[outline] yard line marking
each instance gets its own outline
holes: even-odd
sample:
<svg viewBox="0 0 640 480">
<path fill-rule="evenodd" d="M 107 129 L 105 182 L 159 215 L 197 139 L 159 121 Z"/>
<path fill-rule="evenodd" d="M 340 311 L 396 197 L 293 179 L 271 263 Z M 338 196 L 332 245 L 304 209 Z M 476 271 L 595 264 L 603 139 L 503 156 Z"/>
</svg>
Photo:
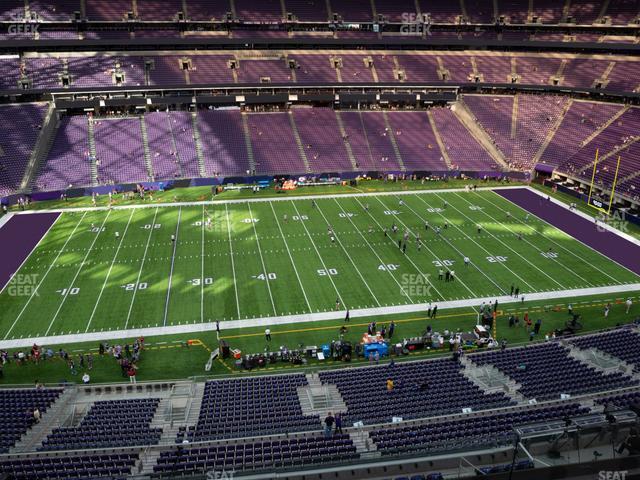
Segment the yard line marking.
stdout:
<svg viewBox="0 0 640 480">
<path fill-rule="evenodd" d="M 502 293 L 506 293 L 497 283 L 480 268 L 474 262 L 470 262 L 473 267 L 477 270 L 491 282 Z M 464 259 L 465 255 L 452 244 L 446 237 L 440 236 L 440 239 L 458 253 Z M 412 208 L 408 203 L 403 204 L 412 211 L 423 223 L 427 220 Z M 452 225 L 462 233 L 468 238 L 472 238 L 467 235 L 456 225 L 452 221 Z M 435 257 L 438 261 L 442 262 L 440 258 Z M 439 214 L 444 218 L 446 218 L 440 212 Z"/>
<path fill-rule="evenodd" d="M 311 313 L 312 309 L 303 285 L 298 272 L 297 268 L 290 251 L 280 224 L 278 219 L 272 202 L 269 203 L 269 204 L 273 213 L 277 225 L 281 235 L 294 270 L 299 283 L 308 308 Z"/>
<path fill-rule="evenodd" d="M 555 229 L 556 231 L 560 232 L 566 237 L 572 240 L 576 240 L 589 248 L 598 254 L 605 257 L 607 260 L 611 260 L 601 253 L 586 245 L 579 240 L 568 234 L 559 228 L 550 224 L 541 218 L 531 214 L 533 216 L 539 221 L 544 223 Z M 570 250 L 559 243 L 550 238 L 542 237 L 554 244 L 575 257 L 582 260 L 580 256 Z M 595 269 L 615 282 L 619 283 L 619 280 L 603 271 L 594 265 L 590 265 Z M 532 226 L 521 220 L 517 220 L 521 223 L 527 226 L 534 231 L 537 235 L 544 236 Z M 504 197 L 500 197 L 518 208 L 522 208 Z M 497 207 L 499 207 L 486 198 L 482 197 L 487 202 Z M 525 208 L 524 210 L 528 212 Z"/>
<path fill-rule="evenodd" d="M 89 321 L 85 330 L 85 334 L 88 331 L 93 319 L 107 283 L 110 275 L 123 242 L 129 227 L 131 220 L 133 216 L 133 210 L 129 217 L 123 234 L 120 239 L 119 243 L 104 281 L 98 297 L 94 305 Z"/>
<path fill-rule="evenodd" d="M 562 263 L 556 258 L 548 258 L 553 261 L 573 275 L 575 276 L 583 282 L 586 282 L 588 286 L 595 286 L 590 282 L 588 281 L 568 267 Z M 522 239 L 525 242 L 541 253 L 545 253 L 544 251 L 534 244 L 529 241 L 523 236 Z M 500 223 L 506 227 L 510 232 L 515 233 L 514 231 L 509 228 L 505 223 Z M 469 201 L 460 196 L 464 201 L 470 204 Z M 490 217 L 490 215 L 483 211 L 482 212 L 483 214 Z M 499 207 L 495 207 L 501 210 L 503 210 Z M 454 194 L 458 197 L 460 195 Z"/>
<path fill-rule="evenodd" d="M 305 222 L 302 221 L 301 223 L 307 235 L 310 240 L 313 247 L 321 263 L 326 272 L 328 269 L 325 262 L 320 254 L 311 234 L 308 230 L 306 226 Z M 331 275 L 328 275 L 329 280 L 333 286 L 341 305 L 345 306 L 345 303 Z M 295 210 L 297 215 L 300 216 L 300 213 L 294 201 L 292 199 L 291 203 Z"/>
<path fill-rule="evenodd" d="M 445 298 L 433 283 L 431 282 L 429 274 L 424 274 L 408 255 L 404 255 L 414 267 L 432 287 L 439 296 L 441 300 L 445 300 Z M 384 228 L 370 212 L 368 209 L 364 209 L 364 207 L 360 201 L 356 199 L 358 203 L 376 223 L 381 229 Z M 423 242 L 422 244 L 432 257 L 439 261 L 441 261 L 436 254 Z M 395 215 L 393 216 L 416 238 L 416 234 L 408 228 L 406 224 Z M 476 295 L 465 283 L 461 281 L 461 283 L 472 295 Z M 378 198 L 376 198 L 386 211 L 390 209 Z M 395 245 L 395 241 L 389 236 L 387 238 Z"/>
<path fill-rule="evenodd" d="M 200 309 L 201 323 L 204 322 L 204 243 L 205 221 L 205 207 L 203 204 L 202 209 L 201 232 L 201 302 Z"/>
<path fill-rule="evenodd" d="M 229 246 L 230 248 L 230 254 L 233 276 L 233 281 L 235 293 L 237 312 L 238 320 L 242 319 L 241 318 L 240 311 L 239 299 L 237 287 L 237 282 L 236 275 L 234 258 L 231 234 L 231 227 L 229 219 L 228 205 L 225 203 L 226 220 L 227 224 Z"/>
<path fill-rule="evenodd" d="M 373 293 L 369 285 L 363 276 L 350 255 L 349 254 L 344 247 L 340 239 L 334 230 L 332 230 L 336 240 L 345 253 L 350 262 L 353 266 L 356 271 L 370 293 L 377 305 L 380 306 L 377 296 Z M 316 207 L 319 212 L 322 216 L 328 226 L 330 225 L 327 219 L 321 209 L 318 202 L 316 203 Z"/>
<path fill-rule="evenodd" d="M 128 312 L 124 329 L 126 330 L 129 322 L 132 310 L 138 289 L 137 287 L 139 284 L 144 265 L 147 258 L 147 253 L 151 238 L 151 237 L 155 228 L 151 228 L 148 236 L 144 251 L 142 260 L 136 281 L 136 288 L 134 289 L 132 298 Z M 158 208 L 156 207 L 151 225 L 155 225 L 156 219 L 157 218 Z"/>
<path fill-rule="evenodd" d="M 516 273 L 503 262 L 496 262 L 509 271 L 513 275 L 517 278 L 533 292 L 537 291 L 534 287 Z M 503 245 L 507 246 L 509 250 L 514 251 L 494 235 L 487 231 L 491 237 L 495 239 Z M 454 206 L 452 204 L 452 208 L 457 211 L 471 222 L 472 222 L 472 219 L 463 213 Z M 490 254 L 490 252 L 476 241 L 472 239 L 473 243 L 474 243 L 479 247 L 486 252 Z M 429 207 L 431 207 L 421 196 L 417 195 L 415 196 Z M 550 277 L 549 278 L 551 279 L 561 287 L 561 285 Z M 513 252 L 521 258 L 523 258 L 517 252 Z M 442 201 L 441 197 L 437 197 Z"/>
<path fill-rule="evenodd" d="M 274 301 L 272 293 L 270 286 L 270 282 L 266 268 L 259 239 L 258 238 L 256 226 L 254 220 L 251 223 L 253 227 L 255 239 L 258 247 L 258 252 L 260 257 L 264 275 L 265 275 L 265 282 L 266 282 L 270 298 L 274 314 L 274 317 L 278 315 L 276 310 Z M 247 203 L 250 218 L 253 220 L 253 216 L 250 205 L 251 204 Z"/>
<path fill-rule="evenodd" d="M 71 239 L 75 233 L 80 224 L 86 216 L 87 212 L 84 212 L 82 216 L 65 242 L 50 265 L 42 278 L 31 294 L 29 298 L 21 310 L 9 329 L 5 335 L 3 339 L 7 340 L 7 338 L 26 309 L 35 295 L 37 294 L 39 288 L 42 284 L 64 250 L 66 246 Z"/>
<path fill-rule="evenodd" d="M 174 269 L 175 257 L 176 249 L 177 249 L 179 229 L 181 217 L 181 207 L 179 207 L 178 214 L 177 225 L 176 227 L 175 238 L 173 242 L 173 248 L 171 260 L 171 264 L 168 283 L 167 294 L 164 315 L 163 326 L 166 326 L 167 322 L 168 312 L 172 282 L 172 278 Z"/>
<path fill-rule="evenodd" d="M 107 220 L 112 212 L 108 211 L 107 215 L 105 216 L 100 228 L 96 234 L 77 271 L 74 277 L 70 283 L 65 294 L 48 327 L 44 335 L 47 336 L 59 314 L 69 295 L 69 293 L 75 283 L 93 248 L 96 242 L 103 230 Z"/>
</svg>

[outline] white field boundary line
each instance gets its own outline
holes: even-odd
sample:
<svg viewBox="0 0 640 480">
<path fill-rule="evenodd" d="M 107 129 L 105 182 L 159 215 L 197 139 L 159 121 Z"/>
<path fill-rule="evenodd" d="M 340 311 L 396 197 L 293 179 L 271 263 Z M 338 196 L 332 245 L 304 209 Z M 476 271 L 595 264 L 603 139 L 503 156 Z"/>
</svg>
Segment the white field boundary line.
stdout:
<svg viewBox="0 0 640 480">
<path fill-rule="evenodd" d="M 200 201 L 192 202 L 178 202 L 156 203 L 129 205 L 122 205 L 98 207 L 73 207 L 58 209 L 27 210 L 18 212 L 11 212 L 17 215 L 24 215 L 44 213 L 54 213 L 115 210 L 135 208 L 177 207 L 225 204 L 229 205 L 234 204 L 253 203 L 279 201 L 318 200 L 335 197 L 368 197 L 402 195 L 441 193 L 464 192 L 466 188 L 449 188 L 451 189 L 398 190 L 357 193 L 347 193 L 302 195 L 256 198 Z M 515 185 L 513 186 L 502 186 L 478 187 L 477 191 L 486 190 L 503 190 L 523 188 L 530 188 L 523 185 Z"/>
<path fill-rule="evenodd" d="M 107 284 L 117 257 L 125 238 L 133 216 L 134 210 L 129 216 L 126 226 L 115 253 L 109 268 L 97 299 L 95 303 L 90 317 L 85 330 L 87 333 L 92 322 L 96 312 L 105 288 Z"/>
<path fill-rule="evenodd" d="M 249 204 L 247 204 L 256 242 L 258 247 L 258 251 L 264 275 L 264 280 L 266 283 L 268 291 L 274 314 L 277 316 L 277 313 L 273 296 L 270 285 L 269 274 L 267 270 L 262 251 L 256 228 L 253 214 L 251 208 Z"/>
<path fill-rule="evenodd" d="M 561 284 L 552 277 L 522 256 L 509 245 L 501 240 L 490 232 L 488 228 L 484 228 L 485 231 L 499 243 L 515 254 L 518 257 L 541 273 L 550 280 L 555 283 L 561 288 L 564 286 Z M 530 288 L 531 292 L 537 290 L 530 284 L 507 266 L 505 262 L 497 262 L 501 264 L 522 282 Z M 464 217 L 472 223 L 472 219 L 452 204 L 450 204 L 452 208 L 462 215 Z M 484 215 L 488 216 L 493 222 L 502 224 L 502 222 L 498 222 L 498 220 L 491 217 L 488 214 L 484 213 Z M 442 198 L 438 196 L 438 199 L 442 200 Z M 477 242 L 476 245 L 481 246 Z M 481 209 L 480 213 L 483 213 Z"/>
<path fill-rule="evenodd" d="M 331 228 L 331 232 L 334 237 L 342 249 L 375 302 L 379 307 L 380 305 L 378 298 L 371 289 L 369 284 L 364 277 L 353 260 L 353 259 L 345 247 L 333 228 L 329 223 L 327 218 L 320 207 L 320 203 L 317 203 L 315 208 L 320 213 L 328 227 Z M 383 264 L 380 258 L 363 235 L 355 226 L 353 222 L 338 201 L 334 198 L 341 210 L 346 216 L 362 237 L 367 245 Z M 411 302 L 412 301 L 410 297 L 403 290 L 403 292 Z M 342 305 L 348 311 L 349 306 L 342 304 Z M 325 269 L 326 273 L 331 277 L 329 270 Z M 401 285 L 396 281 L 399 287 Z"/>
<path fill-rule="evenodd" d="M 292 256 L 287 242 L 276 213 L 272 203 L 270 207 L 274 217 L 286 249 L 293 268 L 297 279 L 304 297 L 309 312 L 313 312 L 305 290 L 299 274 L 294 260 Z"/>
<path fill-rule="evenodd" d="M 320 261 L 323 268 L 328 272 L 327 266 L 324 260 L 320 254 L 311 234 L 309 232 L 306 226 L 304 221 L 301 221 L 302 226 L 314 249 Z M 333 275 L 327 275 L 336 293 L 338 299 L 341 305 L 345 306 L 344 301 L 333 279 Z M 294 201 L 291 202 L 295 210 L 298 217 L 302 217 Z"/>
<path fill-rule="evenodd" d="M 49 227 L 22 262 L 20 265 L 7 281 L 0 289 L 0 296 L 11 282 L 15 276 L 24 266 L 28 260 L 44 240 L 49 233 L 58 221 L 63 215 L 59 214 Z M 3 218 L 7 217 L 11 218 L 14 214 L 6 214 Z M 0 229 L 2 226 L 0 223 Z M 2 222 L 1 218 L 0 222 Z"/>
<path fill-rule="evenodd" d="M 586 283 L 587 286 L 595 286 L 590 282 L 583 278 L 577 273 L 556 258 L 548 258 L 547 258 L 561 267 L 572 275 L 578 278 L 582 282 Z M 523 235 L 521 240 L 531 246 L 541 254 L 545 253 L 542 249 L 530 241 Z M 470 206 L 474 205 L 467 199 L 458 194 L 453 194 Z M 499 223 L 507 229 L 507 230 L 515 235 L 515 233 L 504 221 Z M 484 209 L 480 209 L 480 213 L 485 216 L 492 218 Z M 497 211 L 503 212 L 501 207 L 492 204 Z M 523 255 L 517 254 L 528 263 L 531 264 Z M 548 278 L 552 278 L 545 272 L 537 267 L 535 268 L 543 272 Z M 566 288 L 554 279 L 553 281 L 562 288 Z M 513 220 L 513 216 L 510 216 L 509 220 Z M 476 198 L 482 198 L 481 196 Z"/>
<path fill-rule="evenodd" d="M 158 210 L 158 208 L 156 208 L 152 222 L 148 238 L 145 247 L 141 264 L 138 273 L 132 297 L 128 311 L 126 320 L 125 325 L 125 329 L 126 329 L 130 320 L 131 315 L 141 277 L 147 256 L 148 249 L 153 231 L 155 230 L 153 227 L 156 221 Z"/>
<path fill-rule="evenodd" d="M 167 322 L 169 306 L 172 283 L 175 261 L 175 255 L 178 243 L 178 239 L 180 223 L 181 219 L 181 212 L 182 208 L 180 207 L 178 211 L 178 216 L 177 223 L 173 245 L 171 263 L 169 276 L 168 283 L 166 300 L 164 313 L 163 326 L 166 326 Z M 153 229 L 156 225 L 152 225 L 151 228 Z"/>
<path fill-rule="evenodd" d="M 49 266 L 47 270 L 36 287 L 27 301 L 19 313 L 4 337 L 4 339 L 8 339 L 7 338 L 26 309 L 35 295 L 37 294 L 39 288 L 42 284 L 46 278 L 56 262 L 77 230 L 77 229 L 84 219 L 87 213 L 85 212 L 75 226 L 73 230 L 66 240 L 54 259 Z"/>
<path fill-rule="evenodd" d="M 162 335 L 210 332 L 215 330 L 216 326 L 215 322 L 189 324 L 119 330 L 111 330 L 81 334 L 75 334 L 6 340 L 0 341 L 0 349 L 8 349 L 29 347 L 36 343 L 40 345 L 64 344 L 108 340 L 141 336 L 149 337 Z M 344 319 L 344 310 L 306 314 L 258 318 L 242 320 L 230 320 L 220 323 L 220 330 L 227 330 L 256 327 L 271 327 L 278 325 L 308 323 Z M 625 285 L 616 285 L 596 288 L 592 287 L 579 289 L 530 293 L 526 295 L 526 301 L 559 300 L 569 298 L 640 291 L 640 283 Z M 357 318 L 395 314 L 425 312 L 425 303 L 366 308 L 349 311 L 351 318 Z M 438 310 L 466 308 L 473 309 L 483 302 L 493 302 L 496 296 L 438 302 Z M 521 303 L 521 299 L 515 299 L 510 296 L 496 297 L 500 305 Z"/>
<path fill-rule="evenodd" d="M 229 205 L 225 204 L 225 208 L 226 218 L 228 237 L 230 252 L 231 263 L 233 276 L 233 281 L 235 293 L 238 320 L 241 319 L 239 299 L 238 293 L 237 282 L 234 257 L 233 246 L 231 234 L 231 226 L 229 218 L 228 206 Z"/>
<path fill-rule="evenodd" d="M 104 230 L 105 225 L 111 213 L 112 212 L 108 212 L 105 216 L 100 227 L 93 240 L 72 280 L 67 288 L 62 300 L 59 305 L 45 333 L 45 336 L 48 335 L 51 329 L 66 301 L 71 291 L 90 255 L 96 242 Z"/>
<path fill-rule="evenodd" d="M 566 252 L 570 255 L 578 259 L 582 258 L 577 254 L 560 243 L 550 238 L 545 237 L 535 229 L 533 225 L 516 218 L 514 219 L 532 231 L 536 235 L 540 236 Z M 592 267 L 603 275 L 616 282 L 617 279 L 594 265 L 590 265 Z M 565 237 L 569 239 L 579 241 L 558 227 L 554 227 L 556 231 L 560 232 Z M 501 208 L 489 199 L 482 196 L 478 196 L 481 200 L 497 208 Z M 535 220 L 545 224 L 546 222 L 537 216 L 532 214 Z M 500 195 L 499 199 L 506 200 L 513 204 L 511 201 Z M 517 205 L 514 204 L 518 208 L 522 208 Z"/>
<path fill-rule="evenodd" d="M 635 245 L 640 246 L 640 239 L 636 238 L 613 227 L 603 222 L 598 222 L 598 226 L 635 244 Z M 549 198 L 551 202 L 563 208 L 572 212 L 572 213 L 590 221 L 594 223 L 594 217 L 587 214 L 579 210 L 573 210 L 565 203 L 552 197 Z M 546 200 L 548 196 L 534 188 L 527 186 L 522 186 L 519 188 L 524 188 L 532 192 Z"/>
<path fill-rule="evenodd" d="M 570 235 L 542 218 L 535 216 L 541 221 L 548 225 L 552 228 L 557 229 L 562 231 L 571 238 L 579 242 L 588 248 L 620 266 L 622 268 L 637 276 L 638 274 L 629 269 L 629 268 L 610 258 L 601 252 L 579 239 Z M 569 209 L 569 206 L 552 198 L 551 201 L 559 205 L 575 214 L 582 213 Z M 623 233 L 615 229 L 607 229 L 612 233 L 630 241 Z M 504 197 L 501 197 L 513 204 L 517 208 L 524 208 Z M 538 194 L 542 197 L 546 199 L 544 195 L 534 189 L 528 188 L 532 191 Z M 585 214 L 581 215 L 584 218 L 593 220 L 592 218 Z M 640 245 L 640 244 L 634 241 L 632 243 Z M 601 222 L 599 225 L 602 226 Z"/>
<path fill-rule="evenodd" d="M 0 228 L 2 228 L 9 220 L 15 216 L 17 212 L 10 212 L 4 215 L 5 216 L 0 217 Z"/>
</svg>

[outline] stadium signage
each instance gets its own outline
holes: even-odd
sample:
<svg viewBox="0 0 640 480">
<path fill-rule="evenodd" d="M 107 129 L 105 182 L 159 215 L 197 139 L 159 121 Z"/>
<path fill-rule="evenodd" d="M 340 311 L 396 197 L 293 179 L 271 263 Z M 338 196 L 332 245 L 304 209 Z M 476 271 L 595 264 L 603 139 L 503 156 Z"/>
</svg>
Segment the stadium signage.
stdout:
<svg viewBox="0 0 640 480">
<path fill-rule="evenodd" d="M 414 36 L 431 35 L 431 17 L 429 13 L 423 14 L 419 14 L 412 12 L 402 12 L 401 19 L 402 24 L 400 29 L 401 35 Z"/>
</svg>

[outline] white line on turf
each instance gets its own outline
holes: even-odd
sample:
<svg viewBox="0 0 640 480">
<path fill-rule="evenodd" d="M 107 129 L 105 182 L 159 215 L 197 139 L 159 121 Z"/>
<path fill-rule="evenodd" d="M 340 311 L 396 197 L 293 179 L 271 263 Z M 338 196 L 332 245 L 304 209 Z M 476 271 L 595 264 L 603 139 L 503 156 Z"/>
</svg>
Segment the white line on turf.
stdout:
<svg viewBox="0 0 640 480">
<path fill-rule="evenodd" d="M 579 279 L 583 286 L 585 282 L 589 286 L 593 286 L 593 285 L 576 272 L 565 265 L 556 258 L 547 258 L 556 263 L 561 267 Z M 532 247 L 540 253 L 546 253 L 536 245 L 532 243 L 524 237 L 522 237 L 522 241 L 526 243 Z M 505 223 L 501 223 L 506 229 L 515 234 L 515 232 Z M 458 194 L 454 194 L 470 205 L 472 204 L 469 201 Z M 493 218 L 483 210 L 479 211 L 490 218 Z M 518 255 L 522 258 L 525 259 L 522 255 Z M 498 207 L 499 210 L 502 211 L 502 209 Z M 545 273 L 548 278 L 550 276 Z M 562 287 L 557 281 L 556 283 Z M 513 216 L 510 217 L 513 219 Z M 482 196 L 478 196 L 481 198 Z"/>
<path fill-rule="evenodd" d="M 342 212 L 365 242 L 368 247 L 376 257 L 380 263 L 380 265 L 385 265 L 388 263 L 382 260 L 382 259 L 363 234 L 362 234 L 353 221 L 351 216 L 347 213 L 337 199 L 334 198 L 335 203 L 336 203 Z M 400 291 L 410 302 L 414 301 L 403 286 L 398 282 L 393 273 L 390 269 L 386 268 L 384 269 L 391 277 L 397 285 L 399 287 Z M 374 295 L 365 279 L 361 276 L 363 281 L 371 293 L 377 301 L 377 297 Z M 351 258 L 348 252 L 344 251 L 351 260 Z M 324 217 L 324 216 L 318 205 L 318 209 Z"/>
<path fill-rule="evenodd" d="M 431 286 L 437 294 L 439 298 L 438 301 L 445 298 L 430 279 L 429 275 L 424 273 L 413 261 L 409 255 L 405 255 L 405 257 L 412 264 L 415 269 Z M 361 202 L 356 198 L 357 203 L 362 207 L 378 226 L 381 230 L 385 228 L 378 222 L 378 221 L 369 211 L 368 209 L 365 209 Z M 424 242 L 422 244 L 429 253 L 435 258 L 439 260 L 438 258 Z M 388 240 L 395 246 L 394 240 L 389 236 L 387 236 Z M 388 208 L 378 199 L 377 199 L 386 210 Z M 411 230 L 407 228 L 407 229 L 415 238 L 416 236 Z M 473 294 L 465 284 L 461 282 L 469 291 Z M 398 219 L 398 221 L 404 225 L 404 223 Z M 397 219 L 397 215 L 393 217 Z"/>
<path fill-rule="evenodd" d="M 129 216 L 127 224 L 118 244 L 117 248 L 109 268 L 102 286 L 98 297 L 95 303 L 90 317 L 85 330 L 85 333 L 87 333 L 93 320 L 95 314 L 97 310 L 98 305 L 101 299 L 114 265 L 119 252 L 123 242 L 128 230 L 134 212 L 133 210 Z"/>
<path fill-rule="evenodd" d="M 273 203 L 269 203 L 270 206 L 278 227 L 291 262 L 293 268 L 307 305 L 309 312 L 313 312 L 305 290 L 300 277 L 294 260 L 292 256 L 287 242 L 274 208 Z"/>
<path fill-rule="evenodd" d="M 520 258 L 533 267 L 548 278 L 555 283 L 561 288 L 564 286 L 558 282 L 553 278 L 523 257 L 514 250 L 507 244 L 501 240 L 495 235 L 490 232 L 485 228 L 484 230 L 494 239 L 509 250 L 514 253 Z M 534 287 L 523 278 L 515 272 L 504 262 L 496 262 L 498 263 L 510 272 L 532 291 L 538 291 Z M 451 207 L 471 222 L 475 221 L 465 214 L 453 205 L 449 204 Z M 481 248 L 487 253 L 491 253 L 474 240 L 473 242 Z M 418 196 L 426 205 L 428 205 L 425 200 Z M 498 220 L 491 217 L 494 222 Z M 442 197 L 438 196 L 437 197 L 442 201 Z"/>
<path fill-rule="evenodd" d="M 269 277 L 264 260 L 260 243 L 257 232 L 253 215 L 251 210 L 250 203 L 247 203 L 250 218 L 254 233 L 256 243 L 258 247 L 258 251 L 260 258 L 265 279 L 268 291 L 274 314 L 277 315 L 275 304 L 271 290 Z"/>
<path fill-rule="evenodd" d="M 149 233 L 145 247 L 142 260 L 137 277 L 135 285 L 127 316 L 125 324 L 125 330 L 127 327 L 131 316 L 132 310 L 138 289 L 144 265 L 147 258 L 147 253 L 151 238 L 152 234 L 155 229 L 151 227 Z M 158 208 L 156 208 L 154 214 L 151 226 L 155 225 L 156 220 L 158 211 Z"/>
<path fill-rule="evenodd" d="M 215 328 L 215 322 L 210 322 L 156 327 L 140 328 L 125 330 L 111 330 L 81 334 L 51 336 L 14 339 L 0 341 L 0 349 L 9 349 L 30 347 L 33 343 L 42 344 L 60 344 L 107 340 L 112 340 L 116 338 L 129 338 L 139 336 L 147 337 L 161 335 L 209 332 Z M 345 311 L 332 311 L 273 317 L 267 317 L 221 322 L 220 326 L 221 330 L 230 330 L 242 328 L 262 327 L 289 324 L 295 324 L 334 320 L 343 320 Z M 541 292 L 527 294 L 527 302 L 534 301 L 582 297 L 590 297 L 595 295 L 611 293 L 623 293 L 629 291 L 640 291 L 640 283 L 629 285 L 621 285 Z M 350 310 L 351 318 L 358 318 L 418 312 L 424 312 L 425 304 L 420 303 Z M 483 301 L 493 301 L 494 297 L 485 297 L 446 301 L 438 302 L 439 311 L 457 308 L 474 308 Z M 508 296 L 497 297 L 500 305 L 521 304 L 521 300 Z"/>
<path fill-rule="evenodd" d="M 68 237 L 63 245 L 50 265 L 38 284 L 34 289 L 29 298 L 23 307 L 7 332 L 4 337 L 5 340 L 13 329 L 22 315 L 25 311 L 32 300 L 37 293 L 40 287 L 57 261 L 58 259 L 65 249 L 67 245 L 77 230 L 79 226 L 85 217 L 87 212 L 83 213 L 83 214 L 71 233 Z"/>
<path fill-rule="evenodd" d="M 202 209 L 201 232 L 201 291 L 200 314 L 200 321 L 204 323 L 204 282 L 205 284 L 204 275 L 204 248 L 205 240 L 204 242 L 205 222 L 205 207 L 203 204 Z"/>
<path fill-rule="evenodd" d="M 560 229 L 556 227 L 539 217 L 535 216 L 537 220 L 549 226 L 562 234 L 568 238 L 576 241 L 598 254 L 624 268 L 629 271 L 630 270 L 607 257 L 600 252 L 594 249 L 580 240 L 572 236 Z M 545 237 L 545 240 L 550 241 L 561 248 L 577 258 L 583 260 L 581 257 L 565 247 L 561 244 L 549 238 Z M 593 264 L 591 266 L 598 271 L 616 282 L 619 282 L 619 280 L 603 271 Z M 500 196 L 500 198 L 507 201 L 512 204 L 517 208 L 523 208 L 508 199 Z M 490 203 L 493 204 L 489 199 L 484 199 Z M 532 226 L 529 227 L 536 231 Z M 525 222 L 519 221 L 523 224 Z"/>
<path fill-rule="evenodd" d="M 504 289 L 499 285 L 488 275 L 480 268 L 476 264 L 475 262 L 470 262 L 473 267 L 477 270 L 495 286 L 500 292 L 504 292 Z M 465 256 L 457 247 L 445 237 L 441 235 L 440 239 L 458 253 L 462 258 L 463 261 Z M 407 203 L 404 205 L 411 210 L 414 214 L 418 218 L 424 223 L 426 219 L 417 212 Z M 470 238 L 453 222 L 452 221 L 452 225 L 462 233 L 465 237 Z M 444 265 L 444 261 L 437 257 L 433 257 L 435 258 Z M 446 219 L 441 213 L 439 213 L 442 217 Z M 458 276 L 458 280 L 462 281 Z"/>
<path fill-rule="evenodd" d="M 328 268 L 325 262 L 319 252 L 318 248 L 313 239 L 312 234 L 308 230 L 306 226 L 305 222 L 302 221 L 301 223 L 322 265 L 323 269 L 327 272 Z M 342 305 L 343 305 L 344 307 L 345 303 L 331 275 L 327 275 L 336 293 L 337 297 Z M 295 210 L 297 215 L 301 218 L 301 215 L 294 201 L 291 202 Z"/>
<path fill-rule="evenodd" d="M 45 233 L 41 237 L 37 244 L 33 247 L 31 251 L 25 258 L 21 264 L 16 270 L 10 277 L 6 283 L 0 289 L 0 294 L 2 294 L 7 286 L 9 285 L 17 273 L 22 269 L 33 253 L 37 250 L 39 246 L 44 240 L 54 226 L 62 216 L 62 214 L 59 214 L 49 227 Z M 7 213 L 4 217 L 0 217 L 0 219 L 7 217 L 11 218 L 15 214 L 11 213 Z M 1 229 L 1 223 L 0 226 Z"/>
<path fill-rule="evenodd" d="M 171 289 L 172 285 L 173 274 L 175 261 L 175 254 L 177 248 L 182 206 L 178 211 L 178 216 L 173 246 L 168 284 L 166 300 L 164 314 L 163 325 L 166 326 L 167 322 Z"/>
<path fill-rule="evenodd" d="M 237 285 L 234 257 L 232 240 L 231 233 L 231 226 L 229 218 L 228 206 L 229 205 L 225 204 L 226 219 L 227 227 L 231 261 L 233 276 L 233 281 L 235 293 L 237 312 L 238 320 L 241 319 L 239 299 Z"/>
<path fill-rule="evenodd" d="M 104 218 L 100 228 L 96 234 L 91 244 L 89 249 L 86 253 L 80 265 L 68 287 L 66 290 L 62 300 L 55 313 L 45 333 L 45 336 L 48 335 L 53 325 L 65 303 L 70 293 L 90 254 L 97 240 L 100 236 L 104 229 L 104 226 L 112 211 L 108 211 Z"/>
</svg>

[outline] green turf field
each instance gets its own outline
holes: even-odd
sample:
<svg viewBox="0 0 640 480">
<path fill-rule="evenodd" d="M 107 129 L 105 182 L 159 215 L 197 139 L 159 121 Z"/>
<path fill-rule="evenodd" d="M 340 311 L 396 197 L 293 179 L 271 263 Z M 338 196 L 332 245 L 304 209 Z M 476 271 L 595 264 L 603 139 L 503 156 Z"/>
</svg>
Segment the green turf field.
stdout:
<svg viewBox="0 0 640 480">
<path fill-rule="evenodd" d="M 490 298 L 507 293 L 513 283 L 523 294 L 636 283 L 639 277 L 536 218 L 532 217 L 491 191 L 475 192 L 434 192 L 420 194 L 336 197 L 296 200 L 224 203 L 206 205 L 64 212 L 19 273 L 37 278 L 37 294 L 13 296 L 6 289 L 0 296 L 0 339 L 35 337 L 269 317 L 335 311 L 338 300 L 340 311 L 403 305 L 414 305 L 460 299 Z M 455 270 L 457 279 L 448 283 L 438 279 L 438 269 Z M 405 232 L 409 234 L 406 255 L 397 247 Z M 382 233 L 396 223 L 399 233 Z M 463 257 L 470 257 L 470 266 L 464 267 Z M 415 236 L 419 235 L 422 245 L 420 251 Z M 331 226 L 335 243 L 328 232 Z"/>
</svg>

